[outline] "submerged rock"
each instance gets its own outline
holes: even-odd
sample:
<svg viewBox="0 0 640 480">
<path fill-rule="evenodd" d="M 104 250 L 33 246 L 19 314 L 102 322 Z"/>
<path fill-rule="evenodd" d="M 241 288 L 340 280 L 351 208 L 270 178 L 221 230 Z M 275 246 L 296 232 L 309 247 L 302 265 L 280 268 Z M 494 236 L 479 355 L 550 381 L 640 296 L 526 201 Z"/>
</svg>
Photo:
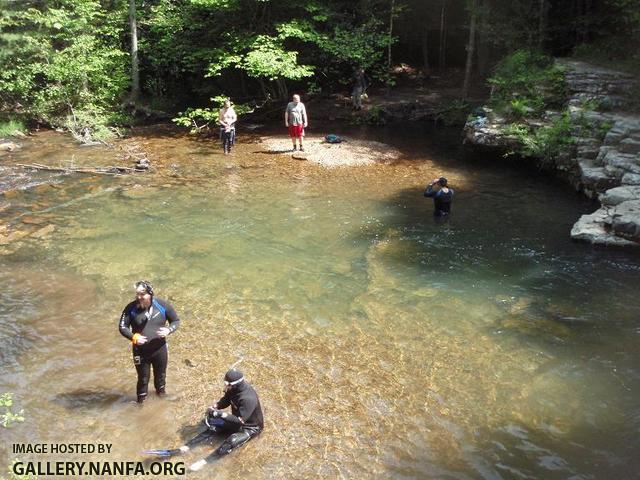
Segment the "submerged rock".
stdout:
<svg viewBox="0 0 640 480">
<path fill-rule="evenodd" d="M 44 216 L 37 216 L 27 215 L 21 218 L 22 223 L 33 225 L 40 225 L 47 222 L 48 220 L 49 219 Z M 47 217 L 51 218 L 51 215 L 47 215 Z"/>
<path fill-rule="evenodd" d="M 0 145 L 0 151 L 5 151 L 9 152 L 17 150 L 21 148 L 21 145 L 18 144 L 13 142 L 1 142 Z"/>
<path fill-rule="evenodd" d="M 54 225 L 50 224 L 38 230 L 31 234 L 32 237 L 37 238 L 42 238 L 46 236 L 51 234 L 55 229 Z"/>
<path fill-rule="evenodd" d="M 157 189 L 154 187 L 145 186 L 138 184 L 128 188 L 123 188 L 121 191 L 121 195 L 127 198 L 132 199 L 142 199 L 151 197 L 156 194 Z"/>
<path fill-rule="evenodd" d="M 12 232 L 7 235 L 0 235 L 0 245 L 8 245 L 21 239 L 29 235 L 29 232 L 17 230 Z"/>
</svg>

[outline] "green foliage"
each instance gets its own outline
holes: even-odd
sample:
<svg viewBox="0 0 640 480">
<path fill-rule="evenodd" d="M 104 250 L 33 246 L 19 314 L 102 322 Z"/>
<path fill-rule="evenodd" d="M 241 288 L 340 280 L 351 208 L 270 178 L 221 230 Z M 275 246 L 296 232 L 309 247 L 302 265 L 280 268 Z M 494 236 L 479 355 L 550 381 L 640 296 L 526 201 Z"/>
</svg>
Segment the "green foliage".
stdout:
<svg viewBox="0 0 640 480">
<path fill-rule="evenodd" d="M 585 100 L 581 102 L 579 114 L 573 116 L 572 123 L 573 133 L 578 136 L 587 136 L 596 137 L 603 140 L 609 130 L 613 127 L 613 123 L 610 121 L 603 121 L 598 118 L 600 117 L 589 117 L 588 112 L 598 111 L 601 107 L 600 102 L 593 100 Z"/>
<path fill-rule="evenodd" d="M 531 114 L 537 109 L 529 105 L 526 98 L 517 98 L 509 101 L 509 110 L 512 116 L 518 118 L 522 118 Z"/>
<path fill-rule="evenodd" d="M 352 123 L 358 125 L 364 124 L 381 126 L 387 124 L 387 119 L 385 111 L 380 107 L 375 105 L 366 111 L 364 115 L 357 115 L 352 118 Z"/>
<path fill-rule="evenodd" d="M 119 47 L 120 26 L 114 21 L 123 14 L 122 10 L 105 11 L 98 0 L 42 0 L 23 10 L 16 10 L 3 17 L 4 28 L 14 35 L 12 50 L 0 56 L 0 97 L 5 107 L 22 106 L 26 117 L 55 126 L 67 126 L 75 129 L 88 128 L 91 132 L 100 130 L 109 120 L 109 114 L 118 111 L 121 97 L 128 87 L 129 78 L 127 72 L 128 56 Z M 92 121 L 87 125 L 73 125 L 73 117 Z"/>
<path fill-rule="evenodd" d="M 210 130 L 213 126 L 217 124 L 219 117 L 219 109 L 222 108 L 224 101 L 228 100 L 227 96 L 220 95 L 210 99 L 215 105 L 219 105 L 219 108 L 189 108 L 184 112 L 180 112 L 177 117 L 171 120 L 178 125 L 183 127 L 190 128 L 190 133 L 195 134 Z M 238 116 L 252 111 L 254 109 L 250 106 L 245 104 L 232 105 Z"/>
<path fill-rule="evenodd" d="M 515 138 L 521 146 L 516 153 L 528 157 L 535 157 L 544 161 L 544 163 L 552 163 L 559 155 L 568 151 L 574 143 L 574 139 L 571 135 L 571 120 L 567 111 L 564 114 L 553 120 L 551 124 L 534 128 L 522 123 L 512 123 L 505 130 L 506 134 Z"/>
<path fill-rule="evenodd" d="M 598 128 L 600 138 L 603 139 L 606 135 L 613 127 L 613 123 L 609 121 L 604 121 L 606 122 L 601 123 Z"/>
<path fill-rule="evenodd" d="M 199 7 L 210 9 L 229 9 L 238 8 L 240 2 L 237 0 L 189 0 L 192 5 Z"/>
<path fill-rule="evenodd" d="M 172 121 L 180 126 L 190 128 L 190 133 L 196 134 L 200 132 L 204 129 L 210 129 L 212 124 L 214 124 L 218 121 L 219 113 L 218 109 L 206 108 L 189 108 L 184 112 L 179 112 L 177 117 L 175 117 Z"/>
<path fill-rule="evenodd" d="M 436 119 L 442 122 L 445 126 L 463 125 L 467 119 L 471 106 L 467 101 L 460 99 L 456 99 L 437 112 Z"/>
<path fill-rule="evenodd" d="M 369 70 L 382 60 L 388 45 L 394 40 L 386 34 L 381 33 L 382 22 L 372 18 L 367 23 L 354 28 L 350 25 L 338 24 L 331 32 L 316 39 L 319 48 L 331 57 L 335 62 L 344 63 L 353 67 L 357 66 Z"/>
<path fill-rule="evenodd" d="M 62 125 L 79 141 L 83 143 L 98 142 L 103 142 L 120 133 L 117 128 L 110 126 L 117 123 L 116 118 L 122 118 L 116 115 L 110 115 L 98 106 L 89 104 L 80 110 L 71 109 L 71 111 L 66 117 Z"/>
<path fill-rule="evenodd" d="M 21 411 L 17 413 L 12 412 L 13 400 L 13 395 L 10 393 L 5 393 L 0 396 L 0 408 L 4 410 L 0 414 L 0 425 L 5 428 L 10 427 L 12 423 L 19 422 L 24 422 L 23 410 L 19 410 Z"/>
<path fill-rule="evenodd" d="M 0 121 L 0 138 L 5 137 L 14 136 L 18 132 L 22 133 L 26 131 L 25 123 L 19 120 L 11 119 L 7 121 Z"/>
<path fill-rule="evenodd" d="M 300 65 L 296 62 L 298 53 L 294 51 L 288 51 L 284 49 L 277 38 L 262 35 L 257 37 L 250 47 L 250 49 L 244 56 L 240 64 L 250 77 L 258 78 L 263 77 L 269 80 L 276 80 L 282 78 L 296 80 L 313 75 L 313 68 L 306 65 Z"/>
<path fill-rule="evenodd" d="M 371 12 L 363 14 L 357 10 L 357 5 L 346 2 L 329 2 L 322 0 L 304 0 L 300 2 L 285 0 L 254 1 L 192 0 L 159 0 L 145 10 L 141 23 L 149 33 L 140 43 L 141 57 L 146 59 L 146 71 L 153 76 L 165 79 L 164 89 L 170 94 L 172 88 L 183 90 L 185 84 L 178 79 L 185 77 L 192 79 L 202 97 L 195 101 L 201 104 L 220 91 L 227 91 L 239 96 L 282 98 L 287 97 L 292 83 L 298 91 L 305 91 L 308 84 L 316 91 L 324 90 L 326 86 L 349 83 L 354 67 L 363 66 L 373 78 L 385 80 L 384 55 L 386 46 L 393 40 L 385 33 L 386 25 Z M 206 78 L 214 79 L 216 83 L 204 82 Z"/>
<path fill-rule="evenodd" d="M 562 104 L 565 98 L 565 82 L 562 70 L 554 64 L 552 58 L 538 53 L 526 50 L 518 50 L 501 61 L 496 68 L 493 75 L 489 80 L 492 90 L 491 104 L 494 108 L 514 119 L 521 118 L 528 115 L 539 115 L 548 107 L 556 107 Z"/>
<path fill-rule="evenodd" d="M 0 414 L 0 424 L 4 428 L 10 428 L 13 423 L 18 422 L 24 422 L 23 410 L 17 413 L 12 412 L 13 402 L 13 395 L 10 393 L 5 393 L 0 396 L 0 409 L 4 410 Z M 8 477 L 6 477 L 6 480 L 36 480 L 37 476 L 25 475 L 17 475 L 13 473 L 11 466 L 7 468 Z M 5 480 L 5 477 L 0 477 L 0 480 Z"/>
<path fill-rule="evenodd" d="M 163 0 L 144 2 L 137 0 L 137 15 L 141 86 L 144 99 L 153 105 L 175 105 L 206 106 L 207 99 L 223 91 L 256 103 L 268 98 L 284 99 L 294 87 L 298 91 L 322 91 L 349 83 L 355 66 L 364 67 L 370 76 L 387 85 L 394 83 L 385 66 L 385 49 L 395 40 L 386 33 L 388 27 L 375 10 L 388 5 L 381 0 L 371 0 L 370 11 L 361 11 L 361 5 L 353 2 L 318 0 Z M 130 36 L 128 24 L 128 0 L 0 0 L 0 110 L 13 111 L 20 107 L 25 119 L 69 128 L 77 138 L 88 141 L 105 138 L 111 131 L 107 127 L 123 108 L 130 88 Z M 201 116 L 198 127 L 207 115 L 195 109 L 189 115 Z"/>
</svg>

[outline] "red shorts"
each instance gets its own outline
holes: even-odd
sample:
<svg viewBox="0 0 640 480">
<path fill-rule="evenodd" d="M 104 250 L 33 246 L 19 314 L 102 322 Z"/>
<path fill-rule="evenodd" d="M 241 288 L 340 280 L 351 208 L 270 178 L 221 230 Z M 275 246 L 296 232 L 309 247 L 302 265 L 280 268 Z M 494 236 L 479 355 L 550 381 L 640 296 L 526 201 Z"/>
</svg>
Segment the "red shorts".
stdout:
<svg viewBox="0 0 640 480">
<path fill-rule="evenodd" d="M 304 135 L 304 126 L 302 125 L 289 125 L 288 129 L 290 137 L 294 138 L 303 137 Z"/>
</svg>

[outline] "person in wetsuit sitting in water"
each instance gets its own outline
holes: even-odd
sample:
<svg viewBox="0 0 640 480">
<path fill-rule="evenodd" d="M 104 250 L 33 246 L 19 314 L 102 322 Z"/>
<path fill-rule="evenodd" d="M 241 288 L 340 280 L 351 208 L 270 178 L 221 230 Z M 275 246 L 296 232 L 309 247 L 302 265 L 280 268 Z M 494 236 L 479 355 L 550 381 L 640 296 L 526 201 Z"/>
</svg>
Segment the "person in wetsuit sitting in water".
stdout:
<svg viewBox="0 0 640 480">
<path fill-rule="evenodd" d="M 451 205 L 454 193 L 454 190 L 448 187 L 447 178 L 441 177 L 433 180 L 427 187 L 423 196 L 435 199 L 434 200 L 434 215 L 437 217 L 444 217 L 449 215 L 451 210 Z"/>
<path fill-rule="evenodd" d="M 195 471 L 199 470 L 211 461 L 227 454 L 244 444 L 260 433 L 264 427 L 263 415 L 259 399 L 255 390 L 244 378 L 242 372 L 232 369 L 225 374 L 224 381 L 224 395 L 209 408 L 205 421 L 210 430 L 215 433 L 231 433 L 218 448 L 211 455 L 192 464 L 190 470 Z M 221 411 L 231 405 L 231 413 Z"/>
<path fill-rule="evenodd" d="M 233 451 L 261 433 L 264 427 L 263 415 L 259 399 L 255 390 L 244 378 L 242 372 L 232 369 L 225 374 L 224 381 L 224 395 L 216 402 L 208 408 L 204 421 L 207 429 L 194 437 L 184 445 L 175 449 L 146 450 L 145 453 L 163 457 L 167 457 L 188 453 L 192 447 L 202 443 L 210 442 L 218 435 L 228 435 L 219 447 L 207 457 L 197 461 L 189 467 L 192 472 L 200 470 L 209 463 Z M 223 411 L 223 410 L 231 405 L 231 413 Z"/>
</svg>

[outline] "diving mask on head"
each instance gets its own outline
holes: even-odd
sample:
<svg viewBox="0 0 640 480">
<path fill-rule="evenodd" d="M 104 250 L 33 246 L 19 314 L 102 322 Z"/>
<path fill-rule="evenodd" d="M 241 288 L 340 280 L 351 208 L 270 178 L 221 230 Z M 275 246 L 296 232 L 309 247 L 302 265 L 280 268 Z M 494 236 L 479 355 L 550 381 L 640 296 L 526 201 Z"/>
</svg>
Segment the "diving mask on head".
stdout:
<svg viewBox="0 0 640 480">
<path fill-rule="evenodd" d="M 153 287 L 151 283 L 145 280 L 141 280 L 134 283 L 134 287 L 136 291 L 141 287 L 143 287 L 148 294 L 152 296 L 154 295 L 153 291 Z"/>
</svg>

